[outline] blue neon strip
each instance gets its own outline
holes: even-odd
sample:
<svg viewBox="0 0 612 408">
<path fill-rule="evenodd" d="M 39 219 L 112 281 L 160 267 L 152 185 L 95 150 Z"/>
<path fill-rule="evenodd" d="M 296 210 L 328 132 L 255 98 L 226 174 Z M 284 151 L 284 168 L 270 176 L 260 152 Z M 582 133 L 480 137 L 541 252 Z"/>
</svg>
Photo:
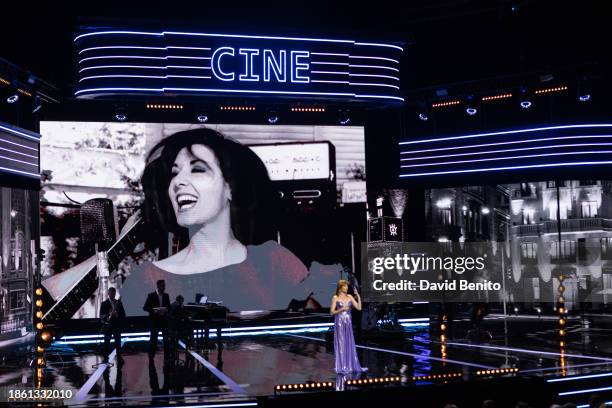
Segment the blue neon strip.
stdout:
<svg viewBox="0 0 612 408">
<path fill-rule="evenodd" d="M 400 81 L 400 78 L 395 76 L 384 75 L 370 74 L 353 74 L 349 73 L 349 76 L 362 77 L 371 77 L 384 78 L 391 79 L 395 80 Z"/>
<path fill-rule="evenodd" d="M 92 47 L 84 49 L 79 51 L 79 55 L 80 53 L 96 50 L 117 49 L 130 49 L 153 50 L 163 50 L 165 51 L 171 49 L 199 50 L 206 50 L 210 51 L 212 49 L 209 47 L 191 47 L 175 46 L 157 47 L 135 46 L 102 46 L 98 47 Z"/>
<path fill-rule="evenodd" d="M 388 47 L 397 49 L 403 52 L 404 51 L 402 47 L 394 45 L 387 44 L 369 43 L 355 43 L 355 45 L 366 46 L 371 46 Z"/>
<path fill-rule="evenodd" d="M 34 151 L 38 153 L 38 149 L 23 145 L 18 143 L 3 139 L 0 138 L 0 142 L 3 142 L 9 144 L 14 145 L 27 149 Z"/>
<path fill-rule="evenodd" d="M 406 141 L 398 143 L 401 145 L 425 143 L 452 140 L 456 140 L 472 138 L 491 136 L 504 135 L 522 133 L 534 132 L 551 130 L 570 129 L 584 128 L 601 127 L 612 127 L 612 124 L 578 124 L 576 125 L 570 125 L 554 126 L 535 128 L 531 128 L 508 131 L 492 132 L 458 136 L 418 140 L 412 141 Z"/>
<path fill-rule="evenodd" d="M 166 56 L 162 57 L 148 56 L 121 56 L 111 55 L 109 56 L 102 56 L 88 57 L 80 60 L 77 64 L 82 64 L 83 62 L 91 60 L 106 59 L 151 59 L 160 60 L 179 59 L 202 60 L 211 60 L 211 57 L 203 57 L 181 56 Z"/>
<path fill-rule="evenodd" d="M 327 42 L 351 44 L 355 45 L 368 46 L 388 47 L 397 49 L 403 51 L 402 47 L 396 45 L 379 43 L 358 43 L 352 40 L 325 39 L 317 38 L 280 37 L 270 36 L 241 35 L 229 34 L 199 33 L 179 32 L 165 31 L 160 33 L 129 31 L 100 31 L 98 32 L 94 32 L 82 34 L 75 37 L 74 42 L 75 42 L 82 38 L 97 35 L 111 35 L 115 34 L 128 35 L 145 35 L 154 36 L 175 35 L 198 36 L 220 37 L 233 38 L 265 39 L 274 40 L 288 40 L 299 41 L 322 42 Z"/>
<path fill-rule="evenodd" d="M 334 325 L 334 323 L 309 323 L 307 324 L 299 324 L 279 325 L 257 326 L 240 327 L 230 328 L 222 328 L 222 332 L 229 332 L 238 331 L 242 332 L 262 330 L 273 329 L 300 329 L 329 327 Z M 75 339 L 98 338 L 102 338 L 103 334 L 98 334 L 94 335 L 82 335 L 64 336 L 60 339 Z M 150 332 L 136 332 L 134 333 L 122 333 L 122 336 L 148 336 Z M 400 321 L 408 322 L 429 321 L 429 318 L 415 318 L 411 319 L 400 319 Z"/>
<path fill-rule="evenodd" d="M 3 159 L 12 161 L 25 164 L 28 165 L 37 167 L 38 165 L 38 163 L 33 163 L 21 160 L 8 157 L 0 155 L 0 159 Z M 9 149 L 4 149 L 7 150 Z"/>
<path fill-rule="evenodd" d="M 350 75 L 349 72 L 343 72 L 325 71 L 311 71 L 311 74 L 337 74 L 346 75 Z"/>
<path fill-rule="evenodd" d="M 402 323 L 403 322 L 428 322 L 431 320 L 428 318 L 406 318 L 402 319 L 398 319 L 398 322 Z M 429 303 L 427 302 L 419 302 L 420 303 Z M 417 302 L 413 302 L 413 303 L 417 303 Z"/>
<path fill-rule="evenodd" d="M 462 146 L 455 146 L 440 148 L 428 149 L 420 150 L 403 151 L 399 154 L 411 154 L 424 153 L 438 151 L 442 151 L 455 150 L 475 148 L 483 147 L 504 145 L 511 144 L 516 144 L 536 142 L 544 141 L 559 140 L 571 139 L 598 138 L 612 138 L 612 135 L 586 135 L 582 136 L 569 136 L 549 138 L 529 139 L 525 140 L 511 141 L 507 141 L 496 143 L 491 143 L 474 145 Z"/>
<path fill-rule="evenodd" d="M 557 395 L 561 396 L 564 396 L 580 394 L 595 392 L 606 391 L 612 390 L 612 386 L 608 387 L 596 388 L 591 389 L 579 390 L 574 391 L 562 392 Z"/>
<path fill-rule="evenodd" d="M 249 336 L 272 335 L 303 333 L 317 333 L 329 331 L 329 327 L 315 327 L 313 328 L 304 328 L 289 330 L 265 330 L 232 332 L 221 335 L 224 337 L 240 337 Z M 53 343 L 56 344 L 66 345 L 73 344 L 95 344 L 103 342 L 102 336 L 92 335 L 91 337 L 81 340 L 63 340 L 63 338 Z M 135 337 L 122 335 L 122 340 L 128 342 L 149 341 L 151 336 L 148 335 Z M 216 332 L 212 331 L 209 334 L 209 338 L 216 338 L 217 336 Z M 196 335 L 193 337 L 200 338 L 205 337 L 202 335 Z M 157 336 L 163 339 L 162 334 Z"/>
<path fill-rule="evenodd" d="M 571 166 L 596 165 L 607 164 L 612 164 L 612 161 L 594 161 L 592 162 L 556 163 L 546 164 L 516 166 L 500 167 L 479 169 L 457 170 L 424 173 L 406 174 L 400 174 L 400 177 L 412 177 L 436 175 L 483 172 L 490 171 L 513 170 L 533 168 L 558 167 Z"/>
<path fill-rule="evenodd" d="M 0 166 L 0 170 L 10 172 L 35 178 L 40 178 L 40 174 L 32 173 L 24 171 L 8 168 Z"/>
<path fill-rule="evenodd" d="M 166 68 L 186 69 L 211 69 L 211 67 L 193 66 L 189 66 L 171 65 L 167 65 Z"/>
<path fill-rule="evenodd" d="M 142 75 L 100 75 L 96 76 L 82 77 L 79 82 L 92 79 L 109 78 L 140 78 L 157 79 L 180 78 L 204 79 L 211 79 L 211 76 L 195 76 L 173 75 L 156 76 Z"/>
<path fill-rule="evenodd" d="M 136 46 L 102 46 L 98 47 L 92 47 L 80 50 L 78 53 L 79 54 L 90 51 L 95 50 L 118 49 L 130 49 L 151 50 L 164 50 L 164 51 L 168 49 L 167 47 L 156 47 Z"/>
<path fill-rule="evenodd" d="M 588 404 L 581 404 L 583 405 L 579 405 L 575 408 L 588 408 L 591 406 Z M 604 403 L 607 407 L 607 405 L 612 405 L 612 401 L 608 401 Z"/>
<path fill-rule="evenodd" d="M 331 83 L 346 84 L 350 84 L 349 81 L 342 81 L 324 80 L 312 80 L 311 78 L 310 82 L 317 83 Z"/>
<path fill-rule="evenodd" d="M 99 91 L 130 91 L 151 92 L 161 92 L 165 91 L 163 89 L 151 88 L 129 88 L 125 87 L 127 88 L 100 88 L 88 89 L 82 90 L 75 92 L 75 95 L 86 92 Z"/>
<path fill-rule="evenodd" d="M 336 96 L 340 96 L 373 98 L 384 98 L 397 99 L 403 101 L 403 98 L 390 96 L 376 95 L 358 95 L 350 93 L 337 93 L 315 92 L 280 91 L 269 91 L 247 90 L 215 89 L 193 88 L 128 88 L 112 88 L 93 88 L 80 90 L 74 93 L 76 95 L 88 92 L 111 91 L 130 91 L 153 92 L 177 91 L 198 92 L 212 92 L 245 93 L 268 94 L 273 94 L 304 95 Z"/>
<path fill-rule="evenodd" d="M 312 55 L 325 56 L 331 56 L 346 57 L 350 57 L 349 54 L 333 53 L 328 53 L 314 52 L 309 53 Z"/>
<path fill-rule="evenodd" d="M 472 163 L 489 161 L 508 160 L 516 159 L 535 158 L 553 156 L 575 155 L 586 154 L 607 154 L 612 153 L 612 151 L 579 151 L 575 152 L 563 152 L 542 154 L 532 155 L 512 156 L 506 157 L 497 157 L 482 159 L 465 160 L 457 161 L 444 162 L 428 163 L 409 165 L 402 165 L 401 168 L 408 168 L 421 167 L 436 166 L 458 164 Z"/>
<path fill-rule="evenodd" d="M 574 144 L 554 145 L 550 145 L 533 147 L 529 147 L 517 149 L 509 149 L 488 151 L 468 153 L 455 154 L 435 156 L 416 157 L 408 158 L 403 158 L 399 161 L 409 161 L 430 159 L 463 156 L 479 155 L 488 154 L 520 151 L 529 150 L 549 149 L 571 147 L 594 146 L 612 146 L 612 143 L 585 143 L 583 144 Z"/>
<path fill-rule="evenodd" d="M 126 68 L 147 69 L 168 69 L 167 65 L 163 67 L 157 66 L 150 66 L 128 65 L 105 65 L 103 66 L 96 66 L 83 68 L 79 70 L 79 74 L 83 71 L 94 69 L 120 68 Z"/>
<path fill-rule="evenodd" d="M 9 149 L 0 147 L 0 151 L 1 150 L 9 152 L 20 155 L 26 156 L 31 158 L 38 159 L 38 156 L 36 156 L 24 153 L 19 152 Z"/>
<path fill-rule="evenodd" d="M 396 72 L 399 72 L 399 69 L 391 67 L 382 66 L 368 65 L 356 65 L 350 64 L 349 67 L 354 68 L 366 68 L 379 69 L 383 69 L 392 70 Z"/>
<path fill-rule="evenodd" d="M 406 327 L 428 327 L 429 325 L 429 323 L 400 323 L 401 326 Z"/>
<path fill-rule="evenodd" d="M 585 375 L 570 377 L 559 378 L 551 379 L 547 380 L 547 382 L 552 383 L 569 381 L 587 379 L 596 378 L 607 377 L 612 376 L 612 372 L 608 373 L 603 373 L 597 374 Z"/>
<path fill-rule="evenodd" d="M 360 94 L 362 95 L 356 95 L 356 97 L 361 98 L 376 98 L 393 99 L 398 100 L 403 102 L 406 100 L 402 97 L 390 96 L 370 95 L 366 95 Z"/>
<path fill-rule="evenodd" d="M 357 86 L 368 86 L 385 87 L 389 87 L 397 89 L 399 89 L 399 86 L 386 84 L 365 83 L 357 83 L 351 82 L 350 85 Z"/>
<path fill-rule="evenodd" d="M 35 133 L 27 133 L 23 131 L 15 129 L 9 125 L 0 123 L 0 130 L 3 130 L 14 135 L 22 136 L 36 141 L 39 142 L 40 140 L 40 136 Z"/>
<path fill-rule="evenodd" d="M 166 57 L 144 56 L 97 56 L 93 57 L 89 57 L 82 59 L 78 61 L 78 64 L 82 64 L 83 62 L 91 60 L 106 59 L 114 59 L 118 58 L 123 59 L 150 59 L 161 60 L 165 60 L 169 59 Z"/>
<path fill-rule="evenodd" d="M 347 63 L 328 62 L 313 61 L 309 63 L 313 65 L 334 65 L 349 66 L 349 64 Z"/>
<path fill-rule="evenodd" d="M 393 62 L 399 64 L 399 61 L 395 59 L 387 58 L 383 57 L 367 56 L 358 56 L 350 55 L 349 58 L 358 59 L 371 59 L 388 61 Z"/>
</svg>

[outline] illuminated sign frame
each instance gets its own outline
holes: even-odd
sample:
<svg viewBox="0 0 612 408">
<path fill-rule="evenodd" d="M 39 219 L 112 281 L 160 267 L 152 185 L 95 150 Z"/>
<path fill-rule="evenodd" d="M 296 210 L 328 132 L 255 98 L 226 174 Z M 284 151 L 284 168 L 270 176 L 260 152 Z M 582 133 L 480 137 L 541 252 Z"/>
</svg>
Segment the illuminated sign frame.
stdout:
<svg viewBox="0 0 612 408">
<path fill-rule="evenodd" d="M 504 175 L 528 172 L 554 172 L 553 177 L 571 177 L 571 172 L 580 169 L 601 170 L 604 166 L 612 164 L 612 124 L 575 124 L 534 127 L 529 128 L 452 136 L 413 139 L 399 142 L 400 158 L 400 178 L 406 180 L 432 180 L 442 178 L 474 174 L 487 175 Z M 567 174 L 563 176 L 559 173 L 563 168 Z"/>
<path fill-rule="evenodd" d="M 75 36 L 78 59 L 78 84 L 74 93 L 76 98 L 93 98 L 122 95 L 157 95 L 256 96 L 297 99 L 328 99 L 349 102 L 360 101 L 377 104 L 400 104 L 405 101 L 400 92 L 400 61 L 403 49 L 400 45 L 329 39 L 174 32 L 104 31 L 91 31 Z"/>
<path fill-rule="evenodd" d="M 36 133 L 22 129 L 0 121 L 0 175 L 13 177 L 17 176 L 26 177 L 30 179 L 40 179 L 40 164 L 39 159 L 40 139 L 40 135 Z"/>
</svg>

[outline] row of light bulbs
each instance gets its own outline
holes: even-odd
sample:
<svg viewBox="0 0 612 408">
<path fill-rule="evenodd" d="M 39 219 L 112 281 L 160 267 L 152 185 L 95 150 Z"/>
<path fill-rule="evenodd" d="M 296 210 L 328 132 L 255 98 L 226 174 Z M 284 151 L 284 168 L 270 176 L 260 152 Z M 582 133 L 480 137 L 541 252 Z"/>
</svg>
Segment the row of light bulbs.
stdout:
<svg viewBox="0 0 612 408">
<path fill-rule="evenodd" d="M 331 388 L 335 386 L 335 382 L 310 382 L 312 383 L 292 384 L 288 384 L 276 385 L 275 388 L 276 391 L 295 390 L 313 389 L 318 388 L 318 389 L 325 388 Z"/>
<path fill-rule="evenodd" d="M 476 374 L 479 375 L 484 375 L 503 374 L 507 374 L 516 373 L 520 370 L 517 368 L 505 368 L 503 369 L 483 370 L 477 371 Z"/>
<path fill-rule="evenodd" d="M 542 88 L 534 91 L 534 95 L 539 95 L 565 91 L 568 91 L 568 86 L 555 86 L 557 87 Z M 511 93 L 502 93 L 502 94 L 486 96 L 481 98 L 481 101 L 487 102 L 488 101 L 493 101 L 512 98 L 514 95 Z M 432 103 L 430 108 L 441 108 L 453 106 L 461 104 L 461 100 L 457 99 L 453 100 Z M 519 106 L 523 109 L 530 109 L 534 103 L 526 96 L 519 102 Z M 479 110 L 468 101 L 465 111 L 470 116 L 475 116 Z M 581 92 L 578 98 L 580 102 L 586 102 L 591 100 L 591 94 L 587 92 Z M 418 118 L 423 121 L 427 121 L 430 117 L 424 109 L 418 114 Z"/>
</svg>

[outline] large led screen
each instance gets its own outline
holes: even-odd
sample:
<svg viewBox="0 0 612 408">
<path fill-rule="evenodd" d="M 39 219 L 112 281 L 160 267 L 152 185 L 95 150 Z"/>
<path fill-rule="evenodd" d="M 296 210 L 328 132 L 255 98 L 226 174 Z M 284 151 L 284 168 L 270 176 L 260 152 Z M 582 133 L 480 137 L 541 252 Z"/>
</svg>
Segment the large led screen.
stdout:
<svg viewBox="0 0 612 408">
<path fill-rule="evenodd" d="M 353 230 L 365 227 L 365 163 L 364 128 L 355 126 L 251 125 L 213 124 L 58 122 L 41 122 L 41 166 L 43 181 L 41 193 L 42 246 L 46 253 L 42 264 L 43 286 L 51 300 L 52 310 L 45 312 L 56 318 L 94 318 L 99 314 L 99 305 L 107 286 L 117 288 L 128 315 L 142 315 L 147 294 L 155 291 L 157 281 L 164 280 L 171 301 L 181 294 L 187 303 L 206 301 L 224 306 L 233 311 L 316 309 L 328 304 L 339 278 L 353 272 L 355 239 Z"/>
</svg>

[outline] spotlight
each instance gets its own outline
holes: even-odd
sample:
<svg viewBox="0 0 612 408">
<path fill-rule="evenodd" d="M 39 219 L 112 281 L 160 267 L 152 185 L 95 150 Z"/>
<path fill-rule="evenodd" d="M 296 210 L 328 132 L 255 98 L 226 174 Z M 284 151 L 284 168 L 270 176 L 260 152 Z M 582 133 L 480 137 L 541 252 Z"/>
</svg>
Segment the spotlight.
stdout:
<svg viewBox="0 0 612 408">
<path fill-rule="evenodd" d="M 269 110 L 267 113 L 267 120 L 269 124 L 274 124 L 278 122 L 279 118 L 278 112 L 275 110 Z"/>
<path fill-rule="evenodd" d="M 122 122 L 126 121 L 128 118 L 125 108 L 116 108 L 115 114 L 114 117 L 116 121 Z"/>
<path fill-rule="evenodd" d="M 532 105 L 532 102 L 528 100 L 524 100 L 520 102 L 520 107 L 523 109 L 530 109 Z"/>
<path fill-rule="evenodd" d="M 16 93 L 7 98 L 6 101 L 7 103 L 12 104 L 16 103 L 19 99 L 19 95 Z"/>
<path fill-rule="evenodd" d="M 197 115 L 196 116 L 196 120 L 201 123 L 206 123 L 208 120 L 209 119 L 207 115 L 203 114 L 199 114 Z"/>
<path fill-rule="evenodd" d="M 340 125 L 346 125 L 350 124 L 351 121 L 350 114 L 349 110 L 341 110 L 343 109 L 339 110 L 339 118 L 338 120 Z"/>
<path fill-rule="evenodd" d="M 582 76 L 579 81 L 577 89 L 578 99 L 581 102 L 586 102 L 590 101 L 592 96 L 591 93 L 591 83 L 588 76 Z"/>
<path fill-rule="evenodd" d="M 467 115 L 472 116 L 476 115 L 478 111 L 474 103 L 474 97 L 475 96 L 471 95 L 466 98 L 466 107 L 465 111 Z"/>
<path fill-rule="evenodd" d="M 429 118 L 427 114 L 423 112 L 422 112 L 418 114 L 418 118 L 422 121 L 427 121 Z"/>
</svg>

